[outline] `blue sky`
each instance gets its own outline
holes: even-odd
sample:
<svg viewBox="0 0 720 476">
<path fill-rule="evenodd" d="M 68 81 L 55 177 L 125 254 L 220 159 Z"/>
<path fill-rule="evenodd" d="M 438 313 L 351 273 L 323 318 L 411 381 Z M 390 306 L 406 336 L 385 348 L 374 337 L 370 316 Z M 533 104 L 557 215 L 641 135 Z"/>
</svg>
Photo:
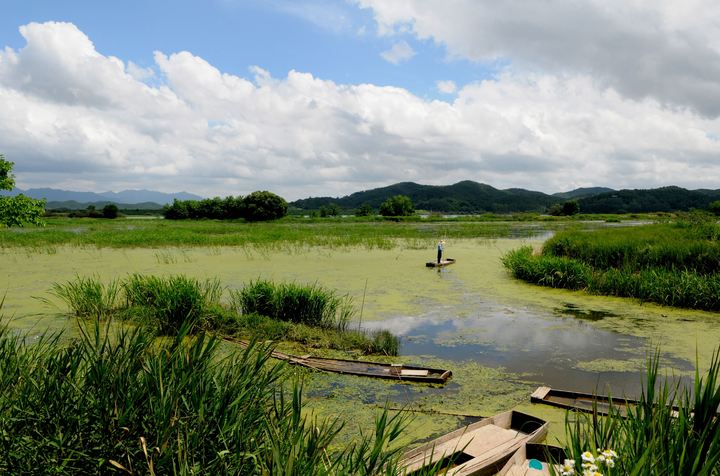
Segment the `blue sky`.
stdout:
<svg viewBox="0 0 720 476">
<path fill-rule="evenodd" d="M 324 195 L 338 196 L 402 181 L 444 185 L 470 179 L 500 188 L 520 187 L 552 193 L 582 187 L 644 188 L 676 184 L 689 188 L 716 188 L 720 169 L 720 18 L 720 6 L 710 0 L 645 2 L 564 0 L 498 2 L 489 0 L 289 0 L 127 1 L 119 2 L 10 0 L 4 4 L 0 27 L 0 152 L 14 162 L 18 186 L 97 191 L 143 188 L 165 191 L 187 190 L 204 196 L 245 194 L 258 189 L 270 189 L 290 199 Z"/>
<path fill-rule="evenodd" d="M 205 59 L 224 72 L 243 76 L 248 74 L 248 67 L 256 65 L 268 70 L 273 76 L 284 76 L 290 70 L 306 71 L 323 78 L 342 83 L 367 83 L 403 87 L 422 97 L 448 100 L 446 95 L 438 92 L 436 82 L 442 80 L 452 80 L 459 85 L 491 77 L 497 69 L 492 61 L 488 64 L 468 61 L 461 58 L 449 59 L 443 46 L 429 40 L 419 40 L 410 35 L 379 37 L 371 10 L 346 2 L 325 0 L 302 2 L 287 0 L 266 1 L 258 0 L 169 0 L 106 2 L 87 0 L 81 1 L 25 0 L 13 2 L 0 19 L 0 44 L 18 49 L 25 44 L 17 27 L 32 22 L 58 21 L 71 22 L 91 38 L 99 52 L 132 61 L 143 67 L 153 67 L 153 52 L 157 50 L 169 53 L 186 50 Z M 416 53 L 413 57 L 398 64 L 391 63 L 381 57 L 381 53 L 390 49 L 397 41 L 406 41 Z"/>
</svg>

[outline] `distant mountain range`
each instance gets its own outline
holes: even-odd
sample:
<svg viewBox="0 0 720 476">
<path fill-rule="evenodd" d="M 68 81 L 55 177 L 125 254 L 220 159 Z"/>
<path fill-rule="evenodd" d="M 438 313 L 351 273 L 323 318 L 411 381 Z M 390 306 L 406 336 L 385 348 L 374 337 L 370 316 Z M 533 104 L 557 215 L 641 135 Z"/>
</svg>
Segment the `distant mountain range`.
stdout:
<svg viewBox="0 0 720 476">
<path fill-rule="evenodd" d="M 629 213 L 681 211 L 695 208 L 706 209 L 711 202 L 720 200 L 720 190 L 689 190 L 674 186 L 651 189 L 615 190 L 605 187 L 581 188 L 551 195 L 540 192 L 516 188 L 500 190 L 489 185 L 470 181 L 462 181 L 452 185 L 441 186 L 423 185 L 411 182 L 404 182 L 384 187 L 358 192 L 342 197 L 312 197 L 291 202 L 290 206 L 303 211 L 317 210 L 335 203 L 341 210 L 352 211 L 366 204 L 377 210 L 382 202 L 395 195 L 409 196 L 417 209 L 449 213 L 476 213 L 545 212 L 551 205 L 569 200 L 577 200 L 582 213 Z M 158 209 L 174 200 L 203 200 L 200 196 L 185 192 L 168 193 L 146 190 L 127 190 L 120 192 L 77 192 L 46 188 L 36 188 L 27 190 L 15 189 L 12 193 L 0 191 L 0 195 L 15 195 L 22 193 L 33 198 L 43 198 L 48 201 L 47 208 L 86 209 L 90 204 L 99 209 L 110 203 L 117 204 L 120 208 L 145 210 Z"/>
<path fill-rule="evenodd" d="M 126 205 L 148 204 L 157 205 L 153 208 L 161 208 L 162 205 L 170 203 L 175 199 L 182 200 L 199 200 L 203 198 L 188 192 L 168 193 L 146 190 L 126 190 L 119 192 L 78 192 L 47 188 L 35 188 L 26 190 L 15 189 L 11 192 L 2 191 L 0 194 L 5 196 L 23 194 L 32 198 L 47 200 L 49 209 L 51 203 L 67 202 L 65 208 L 85 208 L 90 204 L 103 204 L 112 203 L 120 205 Z"/>
<path fill-rule="evenodd" d="M 351 210 L 367 204 L 376 209 L 389 197 L 400 194 L 410 197 L 417 209 L 432 211 L 456 213 L 475 213 L 544 212 L 551 205 L 569 200 L 577 200 L 582 213 L 628 213 L 680 211 L 708 207 L 709 203 L 720 199 L 720 190 L 688 190 L 675 186 L 652 189 L 616 190 L 604 187 L 582 188 L 551 195 L 539 192 L 516 188 L 500 190 L 485 184 L 469 181 L 463 181 L 449 186 L 434 186 L 405 182 L 389 186 L 355 193 L 341 198 L 323 197 L 310 198 L 294 201 L 289 205 L 304 210 L 315 210 L 334 204 L 345 210 Z"/>
</svg>

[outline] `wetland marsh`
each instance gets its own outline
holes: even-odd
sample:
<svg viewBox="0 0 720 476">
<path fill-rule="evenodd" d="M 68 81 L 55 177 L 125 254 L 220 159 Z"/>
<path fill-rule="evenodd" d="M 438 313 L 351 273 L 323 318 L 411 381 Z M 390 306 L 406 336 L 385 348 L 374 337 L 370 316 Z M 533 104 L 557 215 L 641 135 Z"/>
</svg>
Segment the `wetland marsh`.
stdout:
<svg viewBox="0 0 720 476">
<path fill-rule="evenodd" d="M 335 229 L 335 238 L 290 225 L 290 238 L 283 242 L 279 225 L 269 225 L 265 232 L 280 235 L 269 243 L 231 233 L 231 229 L 244 230 L 236 224 L 219 233 L 216 224 L 194 225 L 214 232 L 201 239 L 186 238 L 177 247 L 158 240 L 156 246 L 112 246 L 112 242 L 133 242 L 138 225 L 126 221 L 111 225 L 119 230 L 92 230 L 94 222 L 76 222 L 60 232 L 77 234 L 76 244 L 30 239 L 31 247 L 17 245 L 17 230 L 1 230 L 0 235 L 14 234 L 10 245 L 0 248 L 0 289 L 6 296 L 2 312 L 11 329 L 39 334 L 48 329 L 76 333 L 76 324 L 63 307 L 48 294 L 54 283 L 67 282 L 78 276 L 93 276 L 105 281 L 135 273 L 159 275 L 185 275 L 199 279 L 216 278 L 229 289 L 238 289 L 251 280 L 263 279 L 322 285 L 352 297 L 360 313 L 350 326 L 389 330 L 401 337 L 400 356 L 394 360 L 453 369 L 453 381 L 441 388 L 390 383 L 353 377 L 292 370 L 303 379 L 308 410 L 319 415 L 341 415 L 348 423 L 343 434 L 348 439 L 372 421 L 380 406 L 405 407 L 419 410 L 403 438 L 408 443 L 449 431 L 464 421 L 461 417 L 423 413 L 435 411 L 486 416 L 515 406 L 558 423 L 550 434 L 560 436 L 564 412 L 526 404 L 534 387 L 545 385 L 586 392 L 598 391 L 633 397 L 640 389 L 647 356 L 660 346 L 663 370 L 680 377 L 689 376 L 697 357 L 702 370 L 720 339 L 718 314 L 644 304 L 631 299 L 587 295 L 581 292 L 538 287 L 513 279 L 501 264 L 502 255 L 525 244 L 539 248 L 552 231 L 541 224 L 479 224 L 449 223 L 422 228 L 415 224 L 360 223 Z M 446 255 L 459 260 L 454 266 L 438 270 L 425 268 L 424 263 L 433 257 L 435 240 L 439 234 L 447 240 Z M 92 246 L 86 234 L 100 235 L 101 246 Z M 169 235 L 185 233 L 167 224 Z M 285 350 L 306 351 L 288 343 Z"/>
</svg>

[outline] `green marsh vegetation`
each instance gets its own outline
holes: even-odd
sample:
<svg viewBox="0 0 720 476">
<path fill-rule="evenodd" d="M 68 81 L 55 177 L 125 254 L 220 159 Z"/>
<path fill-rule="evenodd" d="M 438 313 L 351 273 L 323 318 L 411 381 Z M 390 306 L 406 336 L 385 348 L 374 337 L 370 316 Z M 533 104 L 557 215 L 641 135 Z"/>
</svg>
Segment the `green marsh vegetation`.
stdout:
<svg viewBox="0 0 720 476">
<path fill-rule="evenodd" d="M 158 341 L 153 333 L 143 326 L 110 331 L 110 321 L 81 321 L 79 338 L 69 341 L 48 333 L 33 341 L 0 326 L 0 474 L 219 474 L 392 474 L 400 450 L 396 441 L 407 421 L 401 416 L 391 417 L 386 410 L 377 415 L 374 429 L 341 450 L 330 447 L 344 424 L 337 419 L 321 419 L 303 415 L 302 385 L 289 379 L 284 365 L 269 362 L 269 347 L 253 345 L 239 353 L 220 352 L 220 340 L 203 333 L 190 337 L 188 326 L 182 326 L 172 338 Z"/>
<path fill-rule="evenodd" d="M 659 352 L 648 360 L 646 381 L 638 405 L 625 409 L 618 405 L 611 405 L 608 418 L 599 417 L 596 413 L 590 415 L 569 413 L 566 419 L 567 453 L 573 457 L 577 475 L 583 463 L 596 465 L 603 474 L 618 475 L 704 475 L 708 476 L 720 474 L 720 417 L 717 412 L 720 405 L 720 349 L 715 349 L 707 373 L 702 375 L 696 370 L 693 388 L 680 387 L 680 383 L 674 383 L 666 376 L 664 380 L 658 378 Z M 608 455 L 612 461 L 610 465 L 606 463 Z"/>
<path fill-rule="evenodd" d="M 252 281 L 240 290 L 231 290 L 229 303 L 220 302 L 224 289 L 218 279 L 198 280 L 181 275 L 161 277 L 133 274 L 122 280 L 114 280 L 107 284 L 94 277 L 79 277 L 66 283 L 56 283 L 50 292 L 62 301 L 76 316 L 86 318 L 109 318 L 115 316 L 153 328 L 161 335 L 174 335 L 182 328 L 187 327 L 191 333 L 201 330 L 212 331 L 231 336 L 264 340 L 288 340 L 312 346 L 341 350 L 358 350 L 366 354 L 398 355 L 399 339 L 388 331 L 381 330 L 370 333 L 348 329 L 348 323 L 356 312 L 351 297 L 338 295 L 335 291 L 316 285 L 301 285 L 294 283 L 277 283 L 265 280 Z"/>
<path fill-rule="evenodd" d="M 532 236 L 540 231 L 563 228 L 572 223 L 585 220 L 602 221 L 619 219 L 618 216 L 551 217 L 532 214 L 486 215 L 447 217 L 431 215 L 427 217 L 399 217 L 395 220 L 387 220 L 382 217 L 336 217 L 330 218 L 288 217 L 268 222 L 250 222 L 227 220 L 138 220 L 122 219 L 110 220 L 79 218 L 48 218 L 44 227 L 19 230 L 14 228 L 0 229 L 0 248 L 23 247 L 41 251 L 61 246 L 127 248 L 235 246 L 290 250 L 305 247 L 391 249 L 406 242 L 422 241 L 424 246 L 432 246 L 439 236 L 449 239 L 494 238 L 516 236 Z M 646 218 L 640 215 L 619 217 L 634 220 Z M 533 222 L 541 223 L 541 230 Z"/>
<path fill-rule="evenodd" d="M 580 230 L 568 230 L 560 232 L 546 242 L 539 256 L 528 246 L 507 253 L 503 258 L 503 263 L 515 277 L 544 286 L 585 290 L 591 293 L 634 298 L 666 305 L 714 311 L 720 310 L 720 226 L 713 221 L 696 219 L 691 215 L 689 220 L 635 227 L 598 229 L 591 232 Z"/>
</svg>

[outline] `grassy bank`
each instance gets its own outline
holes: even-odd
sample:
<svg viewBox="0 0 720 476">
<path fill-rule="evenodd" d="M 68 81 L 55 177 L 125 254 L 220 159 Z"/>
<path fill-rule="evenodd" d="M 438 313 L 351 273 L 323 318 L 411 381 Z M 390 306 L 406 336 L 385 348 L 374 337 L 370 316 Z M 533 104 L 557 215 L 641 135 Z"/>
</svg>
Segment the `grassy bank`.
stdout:
<svg viewBox="0 0 720 476">
<path fill-rule="evenodd" d="M 266 347 L 255 347 L 221 358 L 220 341 L 202 334 L 191 338 L 183 326 L 173 338 L 158 342 L 154 334 L 143 329 L 111 331 L 96 320 L 82 327 L 81 337 L 69 343 L 48 334 L 28 345 L 25 337 L 11 334 L 6 327 L 0 328 L 0 473 L 17 475 L 52 474 L 181 474 L 294 474 L 303 475 L 392 473 L 399 447 L 393 446 L 405 423 L 384 413 L 378 415 L 375 428 L 358 441 L 335 453 L 329 449 L 343 424 L 340 420 L 308 419 L 302 414 L 302 396 L 300 384 L 288 382 L 283 365 L 271 365 Z"/>
<path fill-rule="evenodd" d="M 720 309 L 720 226 L 713 223 L 681 223 L 659 224 L 628 228 L 595 230 L 591 232 L 577 230 L 560 232 L 545 243 L 541 253 L 536 255 L 530 247 L 524 247 L 510 252 L 503 257 L 503 263 L 515 277 L 532 283 L 553 287 L 585 290 L 591 293 L 635 298 L 666 305 L 716 311 Z"/>
<path fill-rule="evenodd" d="M 294 283 L 276 283 L 264 280 L 252 281 L 240 290 L 230 290 L 228 300 L 222 301 L 224 288 L 218 280 L 212 279 L 202 281 L 182 276 L 159 277 L 134 274 L 124 279 L 104 283 L 93 277 L 78 277 L 73 281 L 55 284 L 51 293 L 66 304 L 74 315 L 84 318 L 105 319 L 115 317 L 140 323 L 164 335 L 173 335 L 186 326 L 190 332 L 211 331 L 242 338 L 268 340 L 290 340 L 310 346 L 342 350 L 358 350 L 366 354 L 398 355 L 399 339 L 387 331 L 363 332 L 346 328 L 356 311 L 351 299 L 319 285 L 301 285 Z"/>
<path fill-rule="evenodd" d="M 720 475 L 720 418 L 717 413 L 720 403 L 720 354 L 717 349 L 712 357 L 709 369 L 705 375 L 696 374 L 693 389 L 682 388 L 667 379 L 658 379 L 659 352 L 649 361 L 646 381 L 638 405 L 629 407 L 627 411 L 611 404 L 608 418 L 582 414 L 567 419 L 566 428 L 568 445 L 566 449 L 574 463 L 575 474 L 582 474 L 583 469 L 590 471 L 594 465 L 602 474 L 617 475 Z"/>
<path fill-rule="evenodd" d="M 335 248 L 352 247 L 364 247 L 372 249 L 391 249 L 397 245 L 398 240 L 404 240 L 408 246 L 432 246 L 439 236 L 448 239 L 473 238 L 494 238 L 506 236 L 532 236 L 540 231 L 534 222 L 542 222 L 543 230 L 562 227 L 578 219 L 547 217 L 536 215 L 495 215 L 449 218 L 432 217 L 426 218 L 415 217 L 398 222 L 380 219 L 340 218 L 319 219 L 291 217 L 272 222 L 252 223 L 206 220 L 197 221 L 145 220 L 122 219 L 112 220 L 90 219 L 49 218 L 44 228 L 0 228 L 0 248 L 23 247 L 49 251 L 58 246 L 136 247 L 141 248 L 170 246 L 183 247 L 206 246 L 256 246 L 283 249 L 306 246 Z M 598 216 L 585 219 L 603 221 L 611 218 Z M 632 219 L 628 217 L 615 217 L 611 220 Z"/>
</svg>

